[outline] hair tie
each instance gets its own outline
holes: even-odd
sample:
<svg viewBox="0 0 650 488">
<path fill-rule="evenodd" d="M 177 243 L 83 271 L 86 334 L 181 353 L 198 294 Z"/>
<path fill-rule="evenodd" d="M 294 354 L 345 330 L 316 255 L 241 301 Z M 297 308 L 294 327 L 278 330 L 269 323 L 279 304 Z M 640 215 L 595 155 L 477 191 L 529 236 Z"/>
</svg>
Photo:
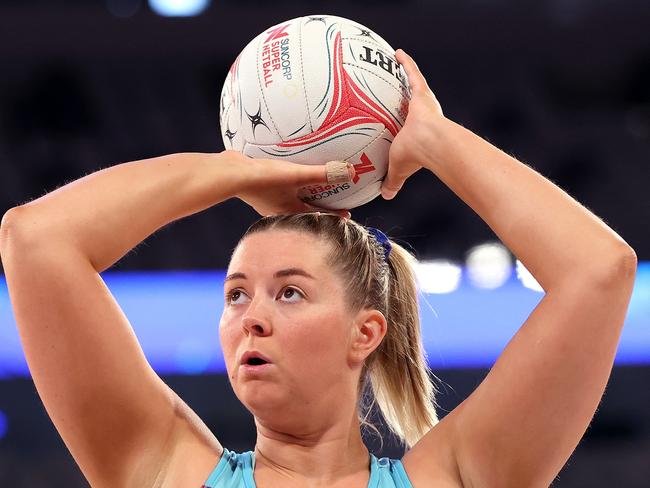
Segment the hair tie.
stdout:
<svg viewBox="0 0 650 488">
<path fill-rule="evenodd" d="M 392 247 L 388 237 L 380 230 L 373 227 L 367 227 L 368 232 L 372 234 L 375 238 L 382 246 L 384 250 L 384 258 L 387 263 Z"/>
</svg>

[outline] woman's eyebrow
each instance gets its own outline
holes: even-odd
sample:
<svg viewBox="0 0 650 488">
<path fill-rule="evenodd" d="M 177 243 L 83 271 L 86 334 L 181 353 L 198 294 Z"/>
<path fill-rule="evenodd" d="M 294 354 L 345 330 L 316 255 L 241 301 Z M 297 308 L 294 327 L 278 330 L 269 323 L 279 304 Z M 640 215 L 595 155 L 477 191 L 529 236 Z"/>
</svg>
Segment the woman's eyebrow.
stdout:
<svg viewBox="0 0 650 488">
<path fill-rule="evenodd" d="M 303 276 L 312 279 L 316 279 L 310 274 L 301 268 L 297 268 L 289 268 L 277 271 L 274 275 L 274 278 L 284 277 L 288 276 L 297 275 Z"/>
<path fill-rule="evenodd" d="M 294 267 L 295 268 L 291 268 L 283 269 L 278 271 L 274 274 L 274 278 L 284 277 L 296 275 L 303 276 L 307 278 L 314 279 L 314 277 L 303 269 Z M 232 280 L 239 279 L 247 279 L 246 275 L 240 272 L 236 272 L 226 276 L 224 283 Z"/>
</svg>

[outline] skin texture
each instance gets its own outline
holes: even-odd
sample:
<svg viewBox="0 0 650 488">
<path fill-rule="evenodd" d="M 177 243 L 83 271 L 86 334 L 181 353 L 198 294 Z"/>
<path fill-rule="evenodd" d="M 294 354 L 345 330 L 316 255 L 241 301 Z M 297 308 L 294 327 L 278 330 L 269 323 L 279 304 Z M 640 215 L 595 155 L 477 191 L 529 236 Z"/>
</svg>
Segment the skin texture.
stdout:
<svg viewBox="0 0 650 488">
<path fill-rule="evenodd" d="M 300 479 L 336 480 L 368 468 L 368 452 L 362 442 L 356 413 L 357 385 L 363 361 L 379 344 L 385 333 L 386 323 L 381 313 L 373 310 L 363 310 L 355 314 L 347 308 L 343 280 L 326 261 L 330 246 L 308 234 L 282 230 L 270 230 L 248 236 L 234 252 L 227 274 L 243 273 L 247 276 L 226 281 L 226 304 L 220 325 L 220 337 L 230 380 L 237 397 L 254 415 L 258 434 L 256 448 L 258 470 L 271 469 L 286 483 Z M 272 364 L 267 373 L 252 377 L 243 372 L 239 364 L 241 356 L 247 350 L 257 350 L 271 359 Z M 302 269 L 314 278 L 297 275 L 273 277 L 277 271 L 295 268 Z M 330 467 L 321 463 L 322 457 L 332 460 Z"/>
</svg>

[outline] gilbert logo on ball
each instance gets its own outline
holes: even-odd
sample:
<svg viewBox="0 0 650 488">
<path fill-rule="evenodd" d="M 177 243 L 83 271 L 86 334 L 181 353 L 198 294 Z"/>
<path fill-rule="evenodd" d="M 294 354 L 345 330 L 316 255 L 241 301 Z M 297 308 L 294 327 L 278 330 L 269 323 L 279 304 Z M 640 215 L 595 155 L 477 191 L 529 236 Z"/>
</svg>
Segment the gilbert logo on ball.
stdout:
<svg viewBox="0 0 650 488">
<path fill-rule="evenodd" d="M 395 59 L 392 47 L 373 31 L 353 21 L 333 16 L 308 16 L 286 21 L 268 29 L 252 40 L 238 56 L 228 72 L 221 94 L 220 119 L 222 136 L 226 149 L 235 149 L 251 157 L 284 159 L 301 164 L 322 164 L 334 160 L 343 160 L 355 165 L 356 175 L 352 182 L 333 185 L 310 186 L 301 190 L 301 198 L 309 204 L 328 209 L 355 208 L 380 195 L 381 182 L 387 171 L 389 146 L 405 121 L 410 93 L 405 73 Z"/>
</svg>

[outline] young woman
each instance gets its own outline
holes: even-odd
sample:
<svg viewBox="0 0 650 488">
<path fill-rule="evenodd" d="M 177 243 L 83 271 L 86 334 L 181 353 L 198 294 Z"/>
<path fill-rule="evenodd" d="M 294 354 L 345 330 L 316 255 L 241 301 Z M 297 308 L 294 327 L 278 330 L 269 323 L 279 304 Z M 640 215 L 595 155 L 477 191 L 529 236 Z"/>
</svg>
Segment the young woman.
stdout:
<svg viewBox="0 0 650 488">
<path fill-rule="evenodd" d="M 240 242 L 232 257 L 225 286 L 226 303 L 219 330 L 228 372 L 235 394 L 254 415 L 258 435 L 254 453 L 236 454 L 224 448 L 206 426 L 147 364 L 131 327 L 99 275 L 158 228 L 235 196 L 247 201 L 263 215 L 300 213 L 308 209 L 287 188 L 325 181 L 325 168 L 268 160 L 252 160 L 232 151 L 215 154 L 179 154 L 122 164 L 94 173 L 7 213 L 2 220 L 1 254 L 17 323 L 34 382 L 53 422 L 92 487 L 348 487 L 548 487 L 581 439 L 597 407 L 610 374 L 635 275 L 636 253 L 609 227 L 548 180 L 443 116 L 439 105 L 413 60 L 401 50 L 396 57 L 406 70 L 413 92 L 408 119 L 391 146 L 389 172 L 383 184 L 383 198 L 392 198 L 410 175 L 424 166 L 476 211 L 535 277 L 547 293 L 505 349 L 483 382 L 461 405 L 438 422 L 431 402 L 432 392 L 422 354 L 410 255 L 375 230 L 367 229 L 341 216 L 322 214 L 267 217 L 253 226 Z M 375 459 L 363 444 L 360 432 L 359 404 L 364 385 L 371 389 L 388 423 L 410 449 L 401 460 Z M 265 366 L 250 366 L 251 356 L 265 359 Z"/>
</svg>

